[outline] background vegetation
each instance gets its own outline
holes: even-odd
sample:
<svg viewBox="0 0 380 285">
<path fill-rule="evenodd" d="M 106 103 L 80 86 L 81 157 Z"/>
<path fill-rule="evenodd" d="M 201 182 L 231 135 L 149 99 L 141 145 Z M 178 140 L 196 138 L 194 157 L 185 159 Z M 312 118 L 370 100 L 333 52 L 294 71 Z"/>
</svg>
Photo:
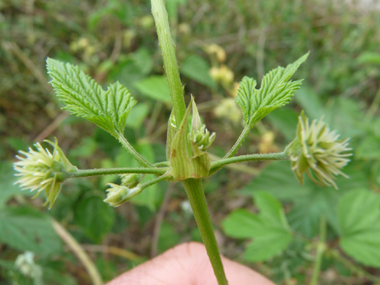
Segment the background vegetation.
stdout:
<svg viewBox="0 0 380 285">
<path fill-rule="evenodd" d="M 378 284 L 380 278 L 380 121 L 378 117 L 380 98 L 379 84 L 380 70 L 380 11 L 363 5 L 349 5 L 339 1 L 304 0 L 232 1 L 166 0 L 168 8 L 187 100 L 193 94 L 209 130 L 217 132 L 217 139 L 209 152 L 222 157 L 242 130 L 240 111 L 232 104 L 237 82 L 245 75 L 258 79 L 266 72 L 280 65 L 285 66 L 310 50 L 310 56 L 296 74 L 296 78 L 305 78 L 303 86 L 291 104 L 272 113 L 252 131 L 239 153 L 270 152 L 282 150 L 294 136 L 298 113 L 303 109 L 310 118 L 318 118 L 324 113 L 324 119 L 345 138 L 350 137 L 355 156 L 345 171 L 351 178 L 338 180 L 339 191 L 313 186 L 307 181 L 303 187 L 299 185 L 285 162 L 245 164 L 222 170 L 205 182 L 210 212 L 222 253 L 228 257 L 248 265 L 280 284 L 304 284 L 309 282 L 321 239 L 327 246 L 323 251 L 320 284 Z M 149 162 L 165 161 L 166 122 L 170 111 L 170 102 L 149 1 L 128 0 L 91 1 L 83 0 L 60 1 L 2 0 L 0 7 L 0 284 L 37 284 L 36 278 L 15 266 L 16 257 L 28 250 L 34 252 L 35 268 L 42 271 L 45 284 L 92 284 L 84 266 L 77 258 L 62 232 L 68 231 L 90 256 L 104 280 L 108 280 L 178 243 L 201 239 L 182 187 L 164 182 L 149 189 L 144 197 L 115 209 L 104 203 L 106 183 L 119 180 L 116 176 L 73 180 L 66 182 L 52 210 L 47 210 L 43 198 L 31 199 L 29 192 L 21 192 L 15 185 L 11 163 L 18 149 L 26 150 L 33 142 L 56 136 L 72 163 L 80 168 L 113 167 L 132 167 L 136 164 L 110 135 L 84 120 L 68 115 L 54 96 L 46 75 L 45 60 L 49 57 L 77 64 L 101 84 L 118 81 L 126 85 L 139 102 L 128 118 L 126 137 Z M 291 229 L 289 233 L 290 245 L 283 251 L 258 253 L 252 240 L 259 240 L 255 232 L 243 231 L 254 227 L 253 221 L 261 220 L 265 233 L 277 228 L 276 218 L 265 216 L 265 205 L 284 212 Z M 53 228 L 51 218 L 62 225 L 61 231 Z M 371 240 L 355 234 L 370 233 Z"/>
</svg>

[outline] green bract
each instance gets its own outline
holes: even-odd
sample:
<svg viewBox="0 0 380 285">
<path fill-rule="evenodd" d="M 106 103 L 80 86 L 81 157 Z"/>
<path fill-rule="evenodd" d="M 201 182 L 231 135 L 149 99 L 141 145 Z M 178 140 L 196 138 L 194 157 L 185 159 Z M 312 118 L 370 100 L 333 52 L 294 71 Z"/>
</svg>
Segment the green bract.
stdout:
<svg viewBox="0 0 380 285">
<path fill-rule="evenodd" d="M 339 174 L 347 177 L 340 169 L 344 167 L 351 160 L 347 158 L 353 154 L 347 152 L 353 149 L 348 147 L 348 139 L 342 141 L 338 140 L 339 136 L 335 131 L 331 131 L 325 123 L 321 120 L 314 120 L 309 125 L 309 121 L 302 111 L 299 120 L 297 130 L 296 137 L 291 144 L 287 147 L 286 152 L 289 155 L 292 169 L 300 183 L 303 184 L 303 177 L 305 172 L 317 184 L 321 186 L 328 186 L 333 185 L 337 190 L 337 186 L 333 180 Z"/>
<path fill-rule="evenodd" d="M 193 99 L 192 99 L 187 109 L 183 120 L 178 130 L 172 139 L 172 141 L 169 152 L 170 165 L 174 180 L 184 180 L 190 178 L 200 178 L 208 176 L 210 168 L 210 160 L 209 155 L 205 152 L 192 140 L 191 136 L 193 130 L 199 131 L 200 121 L 199 114 Z M 190 128 L 188 122 L 190 117 L 190 113 L 191 109 L 193 112 L 192 126 Z M 174 133 L 174 127 L 170 123 L 168 127 L 173 129 L 169 130 L 169 134 Z M 207 145 L 211 144 L 207 141 Z"/>
</svg>

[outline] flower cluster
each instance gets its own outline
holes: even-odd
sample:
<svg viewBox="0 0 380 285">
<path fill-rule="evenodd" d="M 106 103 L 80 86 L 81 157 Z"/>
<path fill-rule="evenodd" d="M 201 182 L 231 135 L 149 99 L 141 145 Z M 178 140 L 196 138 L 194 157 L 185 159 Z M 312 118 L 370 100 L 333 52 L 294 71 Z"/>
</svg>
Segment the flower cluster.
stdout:
<svg viewBox="0 0 380 285">
<path fill-rule="evenodd" d="M 36 197 L 40 192 L 45 191 L 47 200 L 45 202 L 50 204 L 49 208 L 51 208 L 55 201 L 60 191 L 62 182 L 66 179 L 69 173 L 77 171 L 77 168 L 70 163 L 61 150 L 58 145 L 58 140 L 54 143 L 45 139 L 45 141 L 54 147 L 53 154 L 48 149 L 44 149 L 39 143 L 34 144 L 34 149 L 30 147 L 28 152 L 23 151 L 19 151 L 20 155 L 15 156 L 20 160 L 14 163 L 14 170 L 19 172 L 14 175 L 20 177 L 15 184 L 19 184 L 22 190 L 38 191 Z"/>
<path fill-rule="evenodd" d="M 339 135 L 335 131 L 331 131 L 325 123 L 321 120 L 314 120 L 309 125 L 309 121 L 302 111 L 299 120 L 297 130 L 296 137 L 285 151 L 289 155 L 292 169 L 300 183 L 303 184 L 303 177 L 305 172 L 317 184 L 321 186 L 334 186 L 337 190 L 337 186 L 333 180 L 337 174 L 347 177 L 340 169 L 344 167 L 351 160 L 347 158 L 352 155 L 349 151 L 353 149 L 348 147 L 348 139 L 340 142 Z"/>
<path fill-rule="evenodd" d="M 210 136 L 210 132 L 206 129 L 206 125 L 204 123 L 199 129 L 191 133 L 191 139 L 192 141 L 199 149 L 204 151 L 205 150 L 210 147 L 213 142 L 215 139 L 215 133 L 212 133 Z"/>
</svg>

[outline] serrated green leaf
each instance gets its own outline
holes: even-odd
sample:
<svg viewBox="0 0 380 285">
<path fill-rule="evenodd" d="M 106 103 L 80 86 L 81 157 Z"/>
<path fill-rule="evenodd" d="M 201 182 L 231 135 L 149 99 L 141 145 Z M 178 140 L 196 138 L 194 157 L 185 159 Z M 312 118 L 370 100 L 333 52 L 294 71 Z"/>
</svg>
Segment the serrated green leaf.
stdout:
<svg viewBox="0 0 380 285">
<path fill-rule="evenodd" d="M 52 79 L 50 82 L 54 88 L 59 99 L 67 106 L 63 107 L 68 110 L 74 115 L 84 118 L 96 124 L 117 138 L 119 133 L 123 133 L 125 127 L 125 123 L 130 110 L 137 102 L 131 95 L 128 89 L 118 82 L 109 86 L 106 92 L 101 86 L 77 67 L 68 63 L 63 63 L 53 59 L 47 58 L 47 66 L 48 72 Z"/>
<path fill-rule="evenodd" d="M 96 196 L 83 195 L 77 202 L 74 209 L 75 222 L 80 225 L 82 229 L 86 235 L 97 243 L 100 243 L 105 235 L 111 231 L 115 220 L 115 212 L 113 208 L 104 203 L 102 197 Z"/>
<path fill-rule="evenodd" d="M 19 208 L 7 207 L 0 210 L 0 242 L 5 243 L 14 248 L 23 251 L 31 251 L 35 253 L 47 256 L 47 255 L 56 254 L 62 250 L 62 244 L 60 239 L 55 232 L 50 220 L 47 216 L 40 213 L 31 208 Z"/>
<path fill-rule="evenodd" d="M 255 202 L 260 211 L 258 215 L 249 212 L 245 210 L 237 210 L 226 218 L 223 222 L 223 228 L 227 235 L 237 238 L 252 238 L 253 242 L 249 244 L 244 254 L 244 259 L 248 261 L 261 261 L 266 260 L 281 252 L 287 247 L 291 240 L 291 232 L 286 220 L 282 206 L 279 201 L 270 194 L 262 191 L 257 191 L 254 195 Z"/>
<path fill-rule="evenodd" d="M 338 219 L 339 225 L 342 235 L 340 242 L 340 245 L 345 252 L 358 261 L 368 266 L 374 266 L 380 268 L 380 195 L 365 189 L 361 189 L 359 190 L 351 191 L 344 196 L 339 203 L 338 208 Z"/>
<path fill-rule="evenodd" d="M 105 102 L 107 107 L 106 112 L 106 116 L 112 118 L 114 125 L 116 125 L 116 130 L 123 133 L 125 126 L 127 117 L 131 109 L 137 102 L 131 95 L 128 89 L 122 85 L 118 82 L 110 85 L 104 95 L 105 97 Z"/>
<path fill-rule="evenodd" d="M 215 88 L 216 84 L 212 77 L 210 75 L 209 71 L 210 67 L 206 60 L 205 61 L 202 57 L 195 55 L 191 55 L 184 60 L 180 66 L 180 70 L 182 74 L 194 80 L 211 88 Z"/>
<path fill-rule="evenodd" d="M 139 81 L 134 84 L 135 88 L 144 95 L 153 99 L 163 102 L 167 103 L 171 103 L 171 100 L 169 86 L 167 82 L 167 80 L 165 76 L 151 76 Z"/>
<path fill-rule="evenodd" d="M 296 91 L 300 88 L 302 80 L 294 81 L 289 81 L 291 77 L 302 63 L 306 60 L 309 54 L 306 54 L 292 64 L 290 64 L 285 68 L 279 67 L 269 72 L 263 77 L 260 89 L 255 89 L 257 82 L 253 79 L 245 76 L 240 83 L 237 96 L 236 101 L 242 111 L 245 125 L 251 128 L 261 119 L 274 110 L 287 104 L 291 99 Z"/>
</svg>

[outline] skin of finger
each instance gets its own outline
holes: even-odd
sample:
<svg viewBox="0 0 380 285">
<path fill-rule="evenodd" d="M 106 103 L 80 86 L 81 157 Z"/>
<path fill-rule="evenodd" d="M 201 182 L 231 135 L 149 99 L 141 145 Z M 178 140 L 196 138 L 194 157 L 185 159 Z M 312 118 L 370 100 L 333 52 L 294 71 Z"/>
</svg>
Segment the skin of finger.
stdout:
<svg viewBox="0 0 380 285">
<path fill-rule="evenodd" d="M 199 243 L 191 242 L 179 245 L 167 251 L 153 259 L 147 262 L 142 264 L 112 280 L 106 285 L 123 285 L 127 284 L 140 285 L 144 285 L 148 284 L 155 285 L 176 285 L 180 284 L 185 285 L 218 285 L 204 246 Z M 247 267 L 223 257 L 222 259 L 229 285 L 275 285 L 273 283 L 258 273 Z"/>
</svg>

